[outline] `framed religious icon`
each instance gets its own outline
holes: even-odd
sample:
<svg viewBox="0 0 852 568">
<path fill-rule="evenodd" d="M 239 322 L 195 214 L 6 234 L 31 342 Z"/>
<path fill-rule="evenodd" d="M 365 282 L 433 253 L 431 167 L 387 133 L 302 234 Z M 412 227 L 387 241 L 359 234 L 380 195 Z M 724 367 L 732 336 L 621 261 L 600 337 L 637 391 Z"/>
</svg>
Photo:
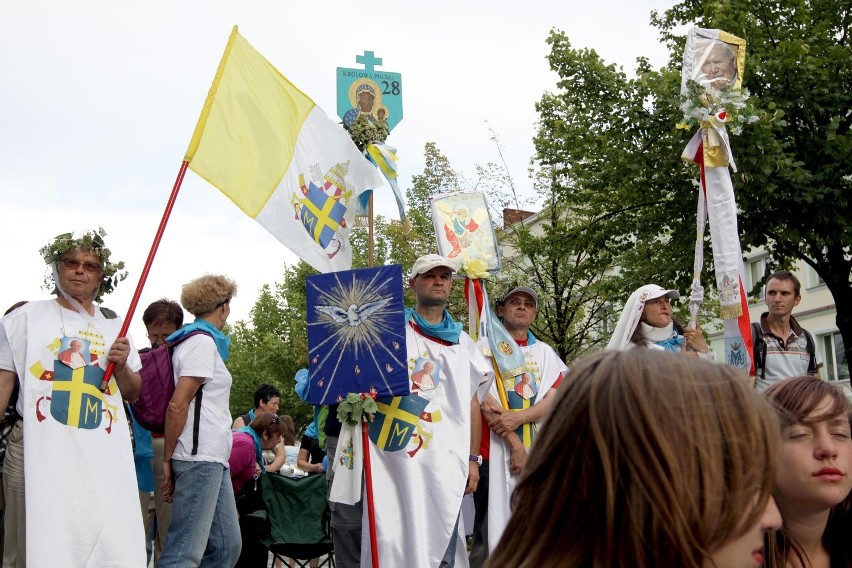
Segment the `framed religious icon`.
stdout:
<svg viewBox="0 0 852 568">
<path fill-rule="evenodd" d="M 401 265 L 390 265 L 371 268 L 334 272 L 309 276 L 306 283 L 308 349 L 309 353 L 310 392 L 309 401 L 313 404 L 335 404 L 349 393 L 372 393 L 378 396 L 401 396 L 409 394 L 409 389 Z"/>
<path fill-rule="evenodd" d="M 438 196 L 429 197 L 439 254 L 457 261 L 462 267 L 475 259 L 484 262 L 488 270 L 495 271 L 500 268 L 500 260 L 495 232 L 486 200 L 483 192 L 461 192 Z"/>
<path fill-rule="evenodd" d="M 738 90 L 742 88 L 742 79 L 745 63 L 745 55 L 746 41 L 721 30 L 699 28 L 689 29 L 684 55 L 684 61 L 682 69 L 682 94 L 686 94 L 688 81 L 695 81 L 709 91 L 721 91 L 727 88 Z"/>
<path fill-rule="evenodd" d="M 402 79 L 400 73 L 375 69 L 382 64 L 382 60 L 371 51 L 365 51 L 363 55 L 356 56 L 356 62 L 364 65 L 364 69 L 337 67 L 337 108 L 338 114 L 347 129 L 351 127 L 359 117 L 364 117 L 370 122 L 383 124 L 390 133 L 403 117 L 402 94 Z"/>
</svg>

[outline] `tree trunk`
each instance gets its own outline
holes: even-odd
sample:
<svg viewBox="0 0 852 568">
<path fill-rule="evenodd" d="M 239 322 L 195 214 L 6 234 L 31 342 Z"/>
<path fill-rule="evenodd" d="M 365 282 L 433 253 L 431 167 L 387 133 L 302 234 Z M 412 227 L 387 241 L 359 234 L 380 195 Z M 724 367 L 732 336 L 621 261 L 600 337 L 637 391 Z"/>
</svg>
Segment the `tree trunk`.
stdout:
<svg viewBox="0 0 852 568">
<path fill-rule="evenodd" d="M 835 301 L 836 311 L 836 324 L 843 340 L 844 347 L 847 365 L 852 364 L 852 290 L 850 290 L 848 277 L 849 271 L 845 271 L 840 267 L 835 267 L 835 270 L 823 277 L 828 288 L 831 292 Z"/>
</svg>

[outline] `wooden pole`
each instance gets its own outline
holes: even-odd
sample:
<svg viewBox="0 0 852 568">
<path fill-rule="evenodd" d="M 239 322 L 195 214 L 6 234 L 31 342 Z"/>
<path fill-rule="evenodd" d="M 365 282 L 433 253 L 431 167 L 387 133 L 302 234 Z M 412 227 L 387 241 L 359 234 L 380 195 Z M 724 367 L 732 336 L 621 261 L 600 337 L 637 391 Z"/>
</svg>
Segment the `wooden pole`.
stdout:
<svg viewBox="0 0 852 568">
<path fill-rule="evenodd" d="M 379 562 L 374 497 L 371 466 L 370 451 L 369 425 L 366 421 L 362 421 L 362 436 L 363 444 L 365 481 L 371 550 L 372 568 L 379 568 Z M 375 192 L 371 190 L 368 203 L 368 267 L 374 267 L 374 205 L 373 200 Z"/>
<path fill-rule="evenodd" d="M 373 268 L 374 264 L 374 201 L 373 203 L 374 195 L 374 189 L 370 193 L 368 204 L 368 266 Z"/>
</svg>

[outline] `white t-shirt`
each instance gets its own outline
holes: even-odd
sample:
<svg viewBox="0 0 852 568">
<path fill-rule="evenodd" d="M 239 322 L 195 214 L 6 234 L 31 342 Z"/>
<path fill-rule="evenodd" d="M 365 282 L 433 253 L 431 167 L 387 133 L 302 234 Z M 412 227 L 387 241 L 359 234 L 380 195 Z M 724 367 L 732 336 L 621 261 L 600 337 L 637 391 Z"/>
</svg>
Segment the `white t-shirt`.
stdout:
<svg viewBox="0 0 852 568">
<path fill-rule="evenodd" d="M 188 407 L 186 424 L 178 439 L 173 458 L 184 461 L 202 461 L 220 463 L 227 467 L 233 441 L 231 427 L 233 421 L 229 409 L 229 401 L 232 378 L 222 359 L 212 338 L 204 334 L 199 334 L 187 339 L 175 348 L 173 359 L 176 385 L 180 377 L 203 377 L 203 385 L 197 453 L 192 455 L 194 418 L 197 399 L 193 398 Z"/>
</svg>

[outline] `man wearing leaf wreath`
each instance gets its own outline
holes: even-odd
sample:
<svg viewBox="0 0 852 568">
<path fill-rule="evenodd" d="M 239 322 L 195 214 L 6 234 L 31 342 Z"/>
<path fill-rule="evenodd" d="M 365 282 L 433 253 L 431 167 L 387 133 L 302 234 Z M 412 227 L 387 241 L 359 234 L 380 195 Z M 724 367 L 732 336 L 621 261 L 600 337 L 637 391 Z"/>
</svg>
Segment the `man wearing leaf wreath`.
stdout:
<svg viewBox="0 0 852 568">
<path fill-rule="evenodd" d="M 372 468 L 380 565 L 432 568 L 439 566 L 467 566 L 467 554 L 460 514 L 463 495 L 474 491 L 479 480 L 480 398 L 487 392 L 492 374 L 491 366 L 459 323 L 453 320 L 446 308 L 452 286 L 452 275 L 456 267 L 454 261 L 431 253 L 416 259 L 408 282 L 416 297 L 415 308 L 406 308 L 406 338 L 409 375 L 429 365 L 434 388 L 423 390 L 411 385 L 412 394 L 406 397 L 378 398 L 376 402 L 378 409 L 370 428 Z M 362 537 L 361 566 L 370 566 L 371 560 L 368 533 L 365 526 Z M 418 409 L 416 414 L 403 411 L 411 402 Z"/>
<path fill-rule="evenodd" d="M 129 338 L 117 338 L 122 322 L 113 312 L 95 303 L 126 277 L 123 262 L 112 262 L 100 228 L 75 238 L 73 232 L 60 235 L 40 251 L 50 271 L 45 280 L 57 299 L 30 302 L 0 319 L 0 406 L 5 407 L 16 382 L 21 386 L 16 409 L 23 419 L 14 424 L 4 466 L 4 489 L 6 493 L 4 567 L 53 566 L 145 567 L 146 555 L 128 423 L 121 400 L 135 401 L 140 388 L 140 357 Z M 59 354 L 73 345 L 82 353 L 83 366 L 66 362 L 72 360 Z M 105 392 L 99 390 L 108 361 L 117 365 Z M 24 431 L 27 440 L 24 454 Z"/>
</svg>

